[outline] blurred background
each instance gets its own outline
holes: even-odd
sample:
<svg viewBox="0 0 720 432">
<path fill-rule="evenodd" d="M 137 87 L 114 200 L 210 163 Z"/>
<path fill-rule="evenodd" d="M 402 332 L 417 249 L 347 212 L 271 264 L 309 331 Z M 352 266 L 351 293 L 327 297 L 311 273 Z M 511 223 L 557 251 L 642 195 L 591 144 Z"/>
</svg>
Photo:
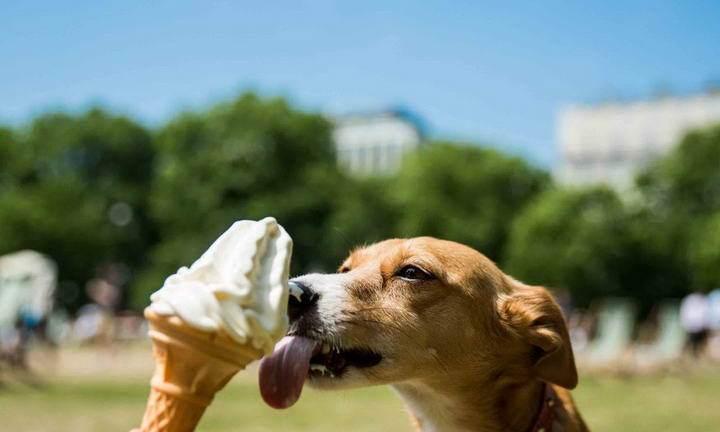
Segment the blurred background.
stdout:
<svg viewBox="0 0 720 432">
<path fill-rule="evenodd" d="M 73 431 L 126 430 L 140 423 L 153 364 L 141 311 L 167 275 L 192 261 L 235 220 L 275 216 L 296 241 L 292 272 L 333 271 L 351 248 L 389 237 L 433 235 L 476 247 L 518 279 L 552 287 L 567 314 L 582 381 L 574 395 L 593 430 L 720 431 L 720 144 L 720 4 L 714 2 L 611 1 L 580 4 L 551 1 L 519 4 L 467 2 L 300 2 L 277 4 L 242 2 L 4 2 L 0 6 L 0 259 L 0 417 L 9 431 Z M 250 369 L 219 395 L 200 427 L 204 431 L 273 430 L 410 430 L 400 402 L 385 387 L 328 394 L 308 391 L 298 405 L 284 413 L 263 406 Z"/>
</svg>

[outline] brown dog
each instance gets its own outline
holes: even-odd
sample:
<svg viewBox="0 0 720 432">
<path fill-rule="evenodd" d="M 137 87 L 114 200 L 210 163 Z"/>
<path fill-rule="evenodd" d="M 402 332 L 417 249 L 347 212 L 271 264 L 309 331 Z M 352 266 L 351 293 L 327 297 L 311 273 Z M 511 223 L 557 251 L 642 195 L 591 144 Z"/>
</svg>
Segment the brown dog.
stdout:
<svg viewBox="0 0 720 432">
<path fill-rule="evenodd" d="M 289 371 L 303 368 L 309 363 L 309 384 L 322 389 L 344 388 L 389 383 L 405 401 L 418 431 L 587 431 L 568 391 L 576 386 L 578 379 L 565 321 L 558 306 L 546 289 L 523 284 L 504 274 L 487 258 L 475 250 L 457 243 L 425 237 L 411 239 L 393 239 L 355 250 L 335 274 L 310 274 L 292 280 L 295 293 L 290 303 L 291 324 L 288 347 L 261 366 L 261 389 L 271 406 L 288 407 L 298 397 L 307 373 Z M 300 387 L 273 394 L 278 382 L 285 382 L 298 381 Z"/>
</svg>

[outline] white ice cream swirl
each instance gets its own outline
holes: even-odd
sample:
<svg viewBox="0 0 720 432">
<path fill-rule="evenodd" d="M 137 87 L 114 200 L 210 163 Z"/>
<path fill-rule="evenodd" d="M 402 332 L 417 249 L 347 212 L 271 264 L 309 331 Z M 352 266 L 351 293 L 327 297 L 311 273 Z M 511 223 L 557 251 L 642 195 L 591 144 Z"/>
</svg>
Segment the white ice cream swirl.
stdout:
<svg viewBox="0 0 720 432">
<path fill-rule="evenodd" d="M 182 267 L 173 275 L 167 278 L 163 287 L 151 296 L 151 310 L 162 315 L 177 315 L 188 325 L 204 331 L 224 331 L 240 343 L 245 344 L 249 340 L 257 348 L 271 353 L 275 343 L 285 334 L 288 322 L 287 313 L 289 267 L 292 250 L 292 240 L 285 230 L 271 216 L 257 222 L 245 220 L 236 222 L 212 244 L 208 250 L 189 267 Z"/>
</svg>

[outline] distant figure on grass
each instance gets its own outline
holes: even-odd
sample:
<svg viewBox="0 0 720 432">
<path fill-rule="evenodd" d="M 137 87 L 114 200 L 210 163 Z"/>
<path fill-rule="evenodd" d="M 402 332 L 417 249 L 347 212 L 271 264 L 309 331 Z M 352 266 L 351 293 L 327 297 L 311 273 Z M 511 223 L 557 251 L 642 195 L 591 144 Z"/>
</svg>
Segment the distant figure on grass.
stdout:
<svg viewBox="0 0 720 432">
<path fill-rule="evenodd" d="M 709 324 L 710 335 L 708 336 L 707 351 L 708 355 L 713 359 L 720 360 L 720 288 L 717 288 L 708 294 Z"/>
<path fill-rule="evenodd" d="M 112 344 L 115 336 L 115 314 L 121 299 L 121 286 L 124 280 L 123 273 L 119 264 L 111 264 L 100 267 L 97 271 L 97 277 L 87 282 L 86 287 L 87 296 L 92 302 L 85 305 L 78 311 L 78 315 L 73 328 L 73 336 L 76 341 L 84 343 L 97 343 L 108 346 Z"/>
<path fill-rule="evenodd" d="M 709 326 L 709 303 L 707 297 L 703 294 L 698 292 L 694 292 L 685 297 L 682 301 L 680 311 L 681 324 L 688 335 L 688 342 L 689 348 L 693 356 L 697 358 L 702 354 L 708 334 Z"/>
<path fill-rule="evenodd" d="M 33 336 L 42 336 L 43 326 L 46 319 L 52 308 L 53 302 L 53 296 L 56 286 L 56 278 L 57 270 L 54 262 L 45 256 L 35 251 L 27 250 L 0 256 L 0 363 L 4 363 L 15 369 L 27 370 L 27 347 Z"/>
</svg>

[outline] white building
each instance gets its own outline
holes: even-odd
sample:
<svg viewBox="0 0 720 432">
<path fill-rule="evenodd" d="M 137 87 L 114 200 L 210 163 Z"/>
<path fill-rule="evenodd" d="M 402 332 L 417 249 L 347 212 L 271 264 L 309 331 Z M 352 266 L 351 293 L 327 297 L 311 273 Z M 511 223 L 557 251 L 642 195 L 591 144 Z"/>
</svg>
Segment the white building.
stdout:
<svg viewBox="0 0 720 432">
<path fill-rule="evenodd" d="M 391 174 L 398 170 L 403 157 L 409 152 L 415 151 L 422 145 L 424 136 L 422 123 L 419 118 L 404 110 L 392 110 L 383 112 L 359 115 L 351 115 L 335 119 L 335 125 L 333 136 L 336 147 L 338 162 L 342 167 L 354 174 L 361 175 L 376 175 Z"/>
<path fill-rule="evenodd" d="M 688 130 L 720 122 L 720 92 L 681 97 L 667 97 L 653 100 L 619 103 L 609 103 L 590 106 L 573 106 L 559 114 L 557 126 L 557 137 L 560 149 L 560 162 L 556 172 L 557 177 L 562 183 L 579 185 L 604 182 L 621 190 L 631 186 L 635 174 L 652 160 L 665 154 L 680 141 Z"/>
</svg>

